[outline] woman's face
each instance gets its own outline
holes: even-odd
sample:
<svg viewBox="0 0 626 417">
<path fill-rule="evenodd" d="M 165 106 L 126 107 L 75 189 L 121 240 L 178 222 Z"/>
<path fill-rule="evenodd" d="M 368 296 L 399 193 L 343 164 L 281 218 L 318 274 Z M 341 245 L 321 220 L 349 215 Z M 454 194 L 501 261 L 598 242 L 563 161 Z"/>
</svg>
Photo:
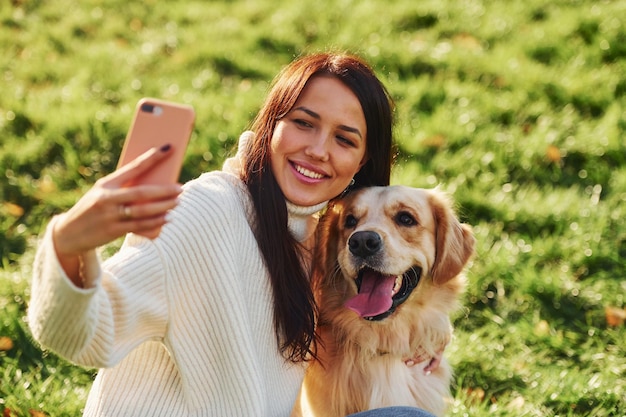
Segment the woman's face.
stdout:
<svg viewBox="0 0 626 417">
<path fill-rule="evenodd" d="M 314 76 L 308 82 L 290 112 L 277 123 L 270 143 L 272 171 L 283 193 L 288 200 L 296 205 L 309 206 L 317 204 L 337 196 L 348 186 L 352 178 L 366 161 L 366 122 L 360 103 L 352 91 L 336 78 L 329 76 Z"/>
</svg>

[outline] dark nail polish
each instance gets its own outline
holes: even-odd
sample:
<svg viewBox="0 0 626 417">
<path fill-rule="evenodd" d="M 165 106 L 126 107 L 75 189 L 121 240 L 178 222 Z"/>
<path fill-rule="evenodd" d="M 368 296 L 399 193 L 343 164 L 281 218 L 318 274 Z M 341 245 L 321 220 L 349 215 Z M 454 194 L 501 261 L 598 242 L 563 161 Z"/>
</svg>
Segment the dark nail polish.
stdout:
<svg viewBox="0 0 626 417">
<path fill-rule="evenodd" d="M 167 144 L 163 145 L 160 149 L 161 152 L 166 152 L 170 150 L 171 146 L 170 144 Z"/>
</svg>

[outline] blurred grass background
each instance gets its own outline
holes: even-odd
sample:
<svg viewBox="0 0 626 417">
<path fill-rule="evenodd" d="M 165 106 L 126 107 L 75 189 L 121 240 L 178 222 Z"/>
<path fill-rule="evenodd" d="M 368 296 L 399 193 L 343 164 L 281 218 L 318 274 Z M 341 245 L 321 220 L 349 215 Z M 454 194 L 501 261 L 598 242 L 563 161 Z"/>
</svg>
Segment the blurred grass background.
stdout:
<svg viewBox="0 0 626 417">
<path fill-rule="evenodd" d="M 456 371 L 451 416 L 626 416 L 626 333 L 624 328 L 626 281 L 626 138 L 626 2 L 606 0 L 508 1 L 485 0 L 307 1 L 279 4 L 270 0 L 131 2 L 119 0 L 15 0 L 0 2 L 0 260 L 0 409 L 7 415 L 79 415 L 95 371 L 77 368 L 32 343 L 24 318 L 28 300 L 28 284 L 36 239 L 51 216 L 68 208 L 94 181 L 113 170 L 136 102 L 145 95 L 193 104 L 198 116 L 181 179 L 185 180 L 219 167 L 260 106 L 272 78 L 284 65 L 303 52 L 346 49 L 369 60 L 396 101 L 398 156 L 392 182 L 425 187 L 439 186 L 454 194 L 462 218 L 473 225 L 478 239 L 478 253 L 469 272 L 470 284 L 464 310 L 456 317 L 456 337 L 446 352 Z"/>
</svg>

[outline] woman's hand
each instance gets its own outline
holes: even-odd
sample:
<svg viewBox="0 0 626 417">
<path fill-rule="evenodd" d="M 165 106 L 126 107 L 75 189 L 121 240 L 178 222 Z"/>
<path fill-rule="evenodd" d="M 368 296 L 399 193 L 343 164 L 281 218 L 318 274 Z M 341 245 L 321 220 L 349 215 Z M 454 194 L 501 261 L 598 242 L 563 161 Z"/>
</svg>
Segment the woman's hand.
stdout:
<svg viewBox="0 0 626 417">
<path fill-rule="evenodd" d="M 169 155 L 170 148 L 166 146 L 160 149 L 153 148 L 130 163 L 96 182 L 94 186 L 68 211 L 60 216 L 54 225 L 52 235 L 57 256 L 66 272 L 75 284 L 81 286 L 79 267 L 80 256 L 130 232 L 150 238 L 156 238 L 166 221 L 166 213 L 177 205 L 177 198 L 181 191 L 180 185 L 146 185 L 124 186 L 156 166 Z"/>
<path fill-rule="evenodd" d="M 404 360 L 406 366 L 411 367 L 424 362 L 428 360 L 428 363 L 423 370 L 426 375 L 428 375 L 437 370 L 441 362 L 443 357 L 443 353 L 449 342 L 449 339 L 434 355 L 430 355 L 424 351 L 420 348 L 418 348 L 412 357 Z"/>
</svg>

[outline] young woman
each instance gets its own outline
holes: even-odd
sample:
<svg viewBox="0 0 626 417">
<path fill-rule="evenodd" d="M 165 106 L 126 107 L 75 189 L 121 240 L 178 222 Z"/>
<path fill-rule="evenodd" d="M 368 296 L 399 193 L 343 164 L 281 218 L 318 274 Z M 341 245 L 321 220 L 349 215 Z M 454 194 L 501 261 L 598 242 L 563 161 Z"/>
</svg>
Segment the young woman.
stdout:
<svg viewBox="0 0 626 417">
<path fill-rule="evenodd" d="M 181 187 L 144 185 L 122 188 L 123 184 L 151 169 L 169 155 L 170 148 L 153 149 L 132 163 L 98 181 L 69 211 L 52 219 L 40 245 L 35 264 L 28 320 L 34 336 L 44 345 L 80 365 L 100 368 L 86 404 L 85 415 L 164 416 L 289 416 L 308 360 L 314 351 L 315 305 L 309 283 L 309 253 L 317 220 L 316 214 L 349 186 L 388 185 L 392 156 L 392 107 L 387 92 L 367 64 L 355 57 L 343 54 L 313 54 L 294 61 L 279 74 L 236 159 L 227 162 L 223 171 L 207 173 Z M 119 253 L 101 263 L 95 249 L 129 232 Z"/>
</svg>

